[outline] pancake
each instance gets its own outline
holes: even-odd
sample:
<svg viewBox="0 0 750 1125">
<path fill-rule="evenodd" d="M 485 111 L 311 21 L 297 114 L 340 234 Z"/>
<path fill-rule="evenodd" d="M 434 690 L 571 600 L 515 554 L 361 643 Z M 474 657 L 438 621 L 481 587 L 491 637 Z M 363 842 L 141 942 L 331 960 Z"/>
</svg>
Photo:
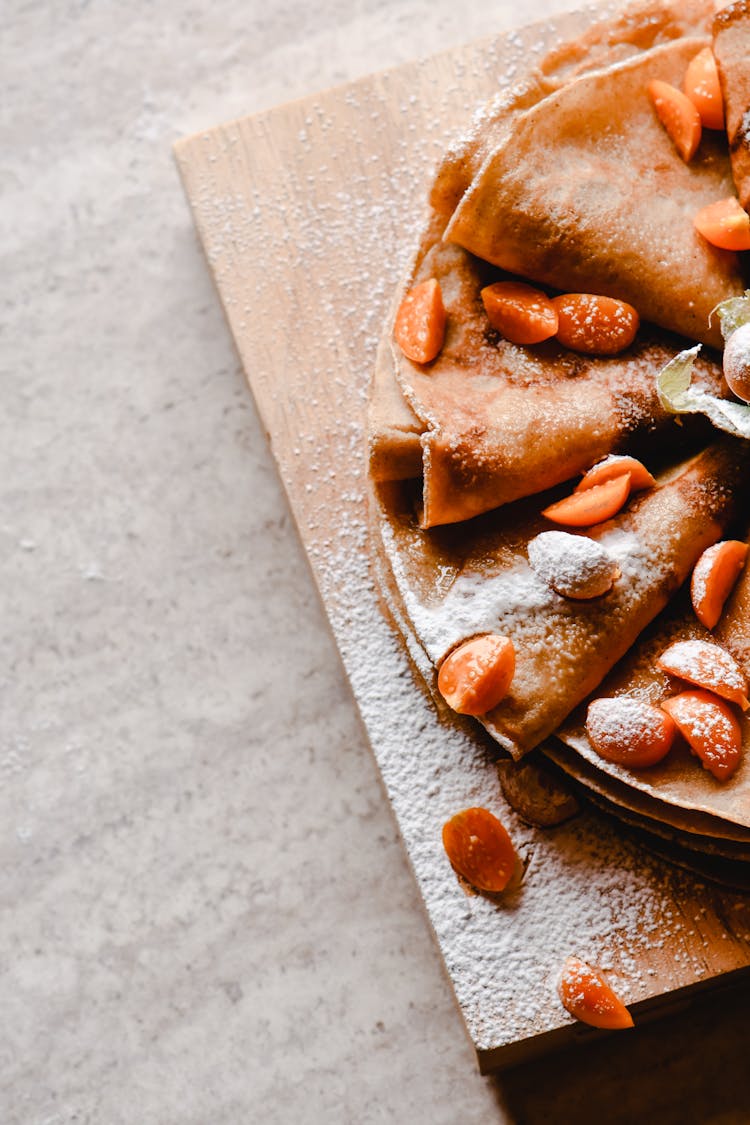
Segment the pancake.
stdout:
<svg viewBox="0 0 750 1125">
<path fill-rule="evenodd" d="M 703 549 L 718 538 L 734 516 L 750 463 L 750 447 L 727 437 L 663 478 L 657 487 L 635 497 L 621 514 L 588 532 L 618 562 L 622 574 L 609 594 L 583 603 L 556 594 L 532 571 L 527 558 L 529 541 L 550 525 L 539 512 L 552 497 L 548 494 L 523 501 L 466 524 L 426 532 L 414 517 L 414 489 L 392 485 L 376 489 L 374 521 L 380 557 L 386 560 L 402 611 L 430 663 L 437 667 L 451 649 L 466 638 L 489 631 L 511 636 L 516 652 L 516 674 L 506 699 L 481 720 L 495 739 L 515 757 L 520 757 L 548 736 L 599 683 L 664 606 L 689 573 Z"/>
<path fill-rule="evenodd" d="M 517 656 L 515 674 L 506 698 L 479 721 L 495 743 L 518 761 L 540 745 L 609 812 L 667 849 L 698 856 L 702 871 L 719 864 L 745 881 L 750 860 L 750 765 L 744 763 L 729 782 L 717 783 L 679 741 L 663 764 L 638 774 L 601 762 L 586 740 L 584 700 L 623 691 L 657 700 L 673 691 L 666 676 L 654 671 L 655 657 L 672 639 L 702 634 L 681 589 L 702 551 L 750 514 L 750 443 L 718 437 L 704 418 L 677 419 L 665 411 L 656 388 L 657 373 L 693 340 L 707 344 L 693 376 L 702 389 L 725 398 L 729 395 L 715 351 L 722 338 L 708 318 L 714 305 L 745 290 L 739 256 L 713 249 L 692 231 L 693 213 L 734 190 L 726 137 L 705 132 L 699 153 L 689 166 L 678 158 L 644 91 L 654 76 L 681 87 L 687 64 L 708 42 L 715 5 L 692 0 L 682 4 L 642 3 L 594 25 L 573 44 L 564 44 L 482 112 L 470 136 L 450 151 L 437 173 L 415 255 L 394 299 L 380 343 L 369 404 L 371 550 L 379 589 L 444 723 L 476 728 L 475 721 L 453 713 L 438 692 L 436 671 L 449 653 L 466 638 L 489 632 L 510 636 Z M 635 453 L 657 477 L 657 485 L 633 496 L 618 516 L 583 533 L 615 559 L 620 571 L 610 592 L 586 602 L 559 595 L 528 563 L 529 542 L 551 526 L 540 512 L 570 490 L 572 478 L 612 451 Z M 633 344 L 615 357 L 581 355 L 550 341 L 529 348 L 511 343 L 490 327 L 481 298 L 482 287 L 505 278 L 533 279 L 548 290 L 606 293 L 634 304 L 644 320 Z M 445 342 L 435 361 L 421 365 L 408 360 L 394 341 L 394 318 L 405 293 L 428 279 L 438 279 L 448 315 Z M 716 636 L 750 668 L 750 587 L 741 584 Z M 555 753 L 546 749 L 554 732 L 564 739 Z M 743 718 L 743 734 L 750 745 L 750 721 Z"/>
<path fill-rule="evenodd" d="M 655 833 L 666 833 L 682 839 L 685 846 L 738 858 L 750 860 L 750 830 L 704 812 L 689 810 L 666 804 L 634 787 L 618 780 L 584 760 L 573 750 L 556 737 L 545 741 L 540 750 L 543 755 L 586 790 L 591 791 L 613 808 L 613 814 L 626 819 L 630 817 Z"/>
<path fill-rule="evenodd" d="M 377 481 L 404 480 L 422 476 L 422 451 L 421 438 L 424 426 L 407 402 L 395 377 L 392 356 L 390 334 L 381 336 L 368 401 L 368 447 L 370 477 Z"/>
<path fill-rule="evenodd" d="M 739 255 L 712 247 L 694 229 L 692 218 L 703 207 L 735 192 L 725 136 L 706 129 L 697 154 L 688 165 L 682 160 L 657 117 L 648 95 L 648 83 L 656 78 L 680 88 L 689 62 L 710 40 L 690 36 L 664 44 L 604 70 L 580 76 L 515 119 L 512 128 L 486 160 L 450 220 L 445 237 L 500 268 L 562 291 L 597 293 L 628 301 L 643 319 L 686 337 L 719 348 L 722 342 L 718 323 L 710 321 L 710 312 L 720 302 L 744 293 L 745 283 Z"/>
<path fill-rule="evenodd" d="M 717 64 L 725 109 L 726 127 L 733 175 L 737 192 L 741 205 L 747 210 L 750 205 L 750 120 L 747 115 L 750 110 L 750 3 L 746 0 L 737 0 L 717 13 L 713 25 L 713 51 Z"/>
<path fill-rule="evenodd" d="M 611 804 L 595 792 L 590 791 L 587 796 L 599 810 L 624 825 L 630 834 L 641 840 L 645 847 L 667 861 L 721 885 L 745 891 L 750 890 L 750 863 L 746 855 L 729 847 L 705 843 L 697 845 L 693 839 L 661 827 L 656 823 L 645 821 Z"/>
<path fill-rule="evenodd" d="M 572 352 L 552 342 L 531 348 L 504 341 L 489 325 L 480 296 L 481 287 L 509 275 L 443 238 L 450 217 L 446 197 L 460 197 L 466 175 L 484 150 L 513 135 L 533 105 L 543 112 L 552 92 L 570 88 L 580 76 L 601 67 L 624 58 L 643 58 L 659 44 L 675 45 L 675 36 L 710 28 L 713 6 L 703 0 L 683 4 L 643 3 L 582 31 L 581 38 L 552 50 L 535 71 L 485 109 L 469 138 L 447 157 L 437 172 L 430 210 L 411 265 L 394 300 L 379 348 L 369 407 L 370 472 L 377 481 L 423 476 L 423 526 L 430 527 L 464 520 L 569 479 L 609 452 L 658 446 L 672 421 L 659 402 L 652 377 L 686 346 L 684 340 L 651 325 L 643 327 L 634 345 L 619 356 L 605 358 Z M 393 320 L 402 297 L 413 286 L 432 277 L 439 279 L 448 313 L 447 339 L 439 357 L 427 366 L 409 362 L 392 339 Z M 727 392 L 714 356 L 701 356 L 695 372 L 696 384 L 715 396 Z M 728 178 L 728 158 L 722 154 Z"/>
<path fill-rule="evenodd" d="M 479 290 L 498 276 L 464 251 L 437 240 L 437 218 L 424 236 L 425 247 L 403 289 L 432 276 L 440 280 L 450 319 L 441 356 L 426 367 L 409 361 L 390 340 L 391 320 L 381 347 L 370 401 L 371 465 L 375 479 L 398 479 L 423 469 L 423 527 L 456 523 L 571 479 L 608 453 L 628 449 L 649 450 L 662 444 L 666 430 L 676 442 L 681 436 L 673 418 L 660 403 L 655 374 L 684 348 L 684 340 L 645 326 L 630 349 L 608 358 L 571 352 L 553 341 L 529 348 L 501 339 L 489 326 Z M 722 394 L 723 385 L 720 365 L 706 353 L 696 361 L 695 383 L 713 394 Z M 388 367 L 388 353 L 405 401 L 401 406 Z"/>
<path fill-rule="evenodd" d="M 566 481 L 612 451 L 647 450 L 663 444 L 665 430 L 680 438 L 672 417 L 660 403 L 654 376 L 684 348 L 684 341 L 652 326 L 644 326 L 632 346 L 618 356 L 606 357 L 581 355 L 552 342 L 526 348 L 499 337 L 489 326 L 480 295 L 481 288 L 501 275 L 460 248 L 441 241 L 442 219 L 433 214 L 410 272 L 399 291 L 379 349 L 370 402 L 370 461 L 373 478 L 386 481 L 423 474 L 422 526 L 430 527 L 459 522 Z M 439 279 L 448 315 L 447 337 L 439 357 L 428 366 L 411 363 L 392 340 L 393 315 L 405 290 L 431 277 Z M 697 358 L 694 375 L 696 385 L 715 395 L 726 393 L 719 364 L 708 353 Z"/>
<path fill-rule="evenodd" d="M 582 28 L 578 38 L 558 45 L 545 56 L 534 70 L 522 80 L 512 96 L 515 106 L 527 108 L 583 73 L 607 67 L 664 43 L 687 36 L 706 35 L 710 29 L 715 7 L 711 0 L 684 0 L 667 4 L 658 0 L 643 0 L 616 14 L 604 13 Z M 484 162 L 502 138 L 510 98 L 501 94 L 479 110 L 468 132 L 451 146 L 439 166 L 430 194 L 430 202 L 435 211 L 446 216 L 452 214 Z"/>
<path fill-rule="evenodd" d="M 713 816 L 750 829 L 750 721 L 746 715 L 738 716 L 742 728 L 745 753 L 735 773 L 725 781 L 716 781 L 684 747 L 675 747 L 661 762 L 646 770 L 629 770 L 606 761 L 596 754 L 585 733 L 585 705 L 575 712 L 557 733 L 559 738 L 578 752 L 587 764 L 617 782 L 625 784 L 666 806 Z M 595 697 L 625 695 L 657 704 L 676 692 L 673 681 L 656 667 L 657 657 L 668 645 L 680 640 L 699 639 L 716 641 L 732 654 L 746 675 L 750 675 L 750 569 L 746 569 L 741 576 L 715 629 L 710 634 L 698 621 L 685 595 L 643 635 L 640 641 L 595 693 Z"/>
</svg>

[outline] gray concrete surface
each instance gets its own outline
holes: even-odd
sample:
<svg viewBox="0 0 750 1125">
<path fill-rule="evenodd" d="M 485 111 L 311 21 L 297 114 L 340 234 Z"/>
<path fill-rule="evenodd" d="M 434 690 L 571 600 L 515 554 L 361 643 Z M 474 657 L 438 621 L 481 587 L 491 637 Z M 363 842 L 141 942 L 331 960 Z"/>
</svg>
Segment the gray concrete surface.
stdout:
<svg viewBox="0 0 750 1125">
<path fill-rule="evenodd" d="M 3 596 L 0 623 L 0 1121 L 5 1125 L 380 1122 L 444 1123 L 562 1120 L 578 1096 L 563 1066 L 552 1081 L 569 1102 L 544 1101 L 545 1069 L 497 1082 L 478 1077 L 262 434 L 196 241 L 169 147 L 181 135 L 574 3 L 459 5 L 446 1 L 209 3 L 8 0 L 0 13 L 0 247 L 0 428 L 0 574 Z"/>
</svg>

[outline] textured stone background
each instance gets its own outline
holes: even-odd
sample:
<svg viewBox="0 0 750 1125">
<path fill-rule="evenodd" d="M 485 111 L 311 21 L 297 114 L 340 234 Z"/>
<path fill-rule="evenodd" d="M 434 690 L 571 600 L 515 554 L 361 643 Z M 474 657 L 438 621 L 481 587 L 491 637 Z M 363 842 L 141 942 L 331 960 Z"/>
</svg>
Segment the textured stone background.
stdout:
<svg viewBox="0 0 750 1125">
<path fill-rule="evenodd" d="M 7 1125 L 293 1122 L 565 1122 L 573 1120 L 745 1121 L 742 1097 L 729 1081 L 712 1093 L 700 1069 L 658 1029 L 647 1029 L 626 1049 L 608 1039 L 584 1057 L 524 1069 L 495 1082 L 478 1077 L 264 441 L 199 250 L 169 150 L 177 136 L 573 5 L 570 1 L 460 5 L 443 0 L 206 3 L 7 0 L 0 15 L 1 368 L 0 519 L 0 844 L 0 1121 Z M 661 1049 L 676 1075 L 657 1104 L 632 1078 Z M 740 996 L 690 1016 L 700 1038 L 733 1013 L 738 1028 L 746 998 Z M 745 1065 L 727 1034 L 718 1061 L 729 1076 Z M 697 1117 L 675 1109 L 677 1081 Z"/>
</svg>

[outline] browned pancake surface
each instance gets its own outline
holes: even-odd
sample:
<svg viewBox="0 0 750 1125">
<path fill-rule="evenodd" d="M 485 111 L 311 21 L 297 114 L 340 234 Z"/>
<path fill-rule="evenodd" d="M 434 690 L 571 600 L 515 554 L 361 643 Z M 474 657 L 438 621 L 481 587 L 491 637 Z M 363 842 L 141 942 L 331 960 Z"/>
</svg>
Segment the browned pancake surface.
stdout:
<svg viewBox="0 0 750 1125">
<path fill-rule="evenodd" d="M 591 693 L 684 580 L 703 549 L 718 538 L 735 512 L 737 495 L 750 462 L 750 449 L 729 439 L 709 448 L 659 487 L 635 497 L 621 515 L 589 532 L 617 561 L 623 574 L 609 595 L 579 603 L 554 593 L 532 570 L 527 559 L 528 541 L 551 525 L 539 514 L 544 501 L 540 496 L 457 528 L 426 531 L 418 527 L 407 499 L 397 492 L 381 495 L 382 505 L 378 517 L 380 538 L 404 612 L 429 659 L 436 666 L 457 643 L 477 633 L 494 632 L 511 637 L 516 651 L 516 673 L 506 700 L 482 720 L 492 736 L 515 756 L 520 756 L 553 732 L 581 700 Z"/>
<path fill-rule="evenodd" d="M 746 0 L 737 0 L 717 13 L 713 25 L 713 50 L 717 63 L 725 108 L 726 128 L 729 144 L 733 176 L 741 205 L 746 209 L 750 206 L 750 3 Z"/>
<path fill-rule="evenodd" d="M 721 782 L 713 778 L 681 742 L 657 766 L 635 772 L 600 759 L 589 743 L 585 729 L 585 708 L 580 708 L 558 733 L 559 737 L 580 754 L 587 763 L 606 775 L 666 804 L 717 816 L 750 828 L 750 720 L 738 712 L 743 732 L 744 756 L 738 769 L 728 780 Z M 745 569 L 712 635 L 698 621 L 685 598 L 657 622 L 604 682 L 595 695 L 608 696 L 625 694 L 657 705 L 680 689 L 679 684 L 658 669 L 656 662 L 661 652 L 675 641 L 696 638 L 718 641 L 736 658 L 746 675 L 750 676 L 750 570 Z"/>
<path fill-rule="evenodd" d="M 713 247 L 694 230 L 693 217 L 701 208 L 733 193 L 734 188 L 725 137 L 705 129 L 698 153 L 688 165 L 680 157 L 656 115 L 647 91 L 650 80 L 658 79 L 680 88 L 688 65 L 708 39 L 686 38 L 661 45 L 607 70 L 581 76 L 516 118 L 509 133 L 488 157 L 451 219 L 445 237 L 501 268 L 568 292 L 592 292 L 622 299 L 635 306 L 642 318 L 697 341 L 721 347 L 721 336 L 716 318 L 710 323 L 710 313 L 718 303 L 745 291 L 739 256 Z"/>
</svg>

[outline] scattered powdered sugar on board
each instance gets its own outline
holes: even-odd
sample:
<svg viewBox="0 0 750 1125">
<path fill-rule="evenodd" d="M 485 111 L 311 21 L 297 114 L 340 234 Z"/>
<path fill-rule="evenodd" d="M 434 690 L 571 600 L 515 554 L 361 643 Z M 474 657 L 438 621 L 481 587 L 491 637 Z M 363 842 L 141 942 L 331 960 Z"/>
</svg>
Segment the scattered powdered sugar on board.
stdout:
<svg viewBox="0 0 750 1125">
<path fill-rule="evenodd" d="M 571 952 L 612 971 L 610 979 L 630 1003 L 651 995 L 653 980 L 648 971 L 661 950 L 690 935 L 684 955 L 695 979 L 707 971 L 675 900 L 688 904 L 702 890 L 690 876 L 664 867 L 602 818 L 588 814 L 550 831 L 530 828 L 517 817 L 501 797 L 494 756 L 464 723 L 442 722 L 407 661 L 400 642 L 383 617 L 368 569 L 365 530 L 356 550 L 346 543 L 332 553 L 329 544 L 322 577 L 325 598 L 344 661 L 437 937 L 460 1004 L 477 1047 L 486 1051 L 570 1022 L 557 1002 L 554 987 L 561 963 Z M 441 845 L 442 824 L 459 809 L 482 804 L 498 814 L 510 832 L 525 869 L 520 886 L 498 899 L 465 893 L 451 869 Z M 675 983 L 681 980 L 680 962 L 659 965 L 660 984 L 674 972 Z M 337 514 L 344 520 L 352 515 L 343 505 Z"/>
<path fill-rule="evenodd" d="M 713 951 L 718 892 L 650 857 L 605 818 L 591 812 L 549 831 L 526 826 L 502 799 L 496 768 L 497 754 L 472 722 L 443 717 L 418 679 L 401 640 L 382 612 L 371 568 L 367 517 L 364 412 L 376 344 L 394 285 L 411 252 L 411 235 L 421 225 L 427 181 L 457 122 L 466 120 L 478 98 L 465 92 L 480 87 L 488 97 L 550 45 L 555 31 L 549 26 L 512 33 L 493 46 L 478 47 L 453 82 L 430 60 L 411 69 L 408 82 L 388 72 L 339 92 L 274 110 L 275 131 L 264 117 L 236 122 L 192 142 L 205 152 L 195 172 L 188 151 L 180 154 L 190 198 L 228 318 L 264 420 L 374 753 L 468 1029 L 480 1055 L 572 1023 L 557 999 L 555 983 L 561 964 L 570 953 L 611 971 L 610 980 L 627 1002 L 637 1001 L 733 966 L 732 954 Z M 524 865 L 523 880 L 499 900 L 464 892 L 448 862 L 441 844 L 441 826 L 456 810 L 485 804 L 506 823 Z M 637 579 L 632 545 L 622 541 L 606 546 Z M 540 581 L 533 595 L 541 604 L 554 594 Z M 722 912 L 743 903 L 721 892 Z M 750 916 L 739 911 L 734 925 L 750 931 Z M 572 18 L 561 22 L 567 33 L 582 26 Z M 217 172 L 229 163 L 231 186 Z M 420 643 L 410 639 L 411 652 L 420 660 Z"/>
</svg>

